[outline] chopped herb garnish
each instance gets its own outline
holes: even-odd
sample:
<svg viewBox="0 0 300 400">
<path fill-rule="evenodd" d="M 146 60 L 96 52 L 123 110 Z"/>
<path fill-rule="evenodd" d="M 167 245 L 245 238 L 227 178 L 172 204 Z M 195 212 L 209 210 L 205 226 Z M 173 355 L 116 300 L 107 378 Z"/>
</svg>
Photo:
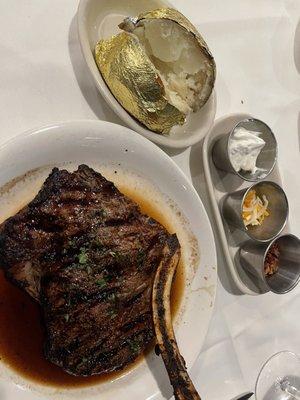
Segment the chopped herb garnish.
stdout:
<svg viewBox="0 0 300 400">
<path fill-rule="evenodd" d="M 71 238 L 68 242 L 68 246 L 70 247 L 74 247 L 76 245 L 76 241 L 74 237 L 72 240 Z"/>
<path fill-rule="evenodd" d="M 136 353 L 140 351 L 140 345 L 138 341 L 130 340 L 129 339 L 128 343 L 130 350 L 134 353 Z"/>
<path fill-rule="evenodd" d="M 70 297 L 68 297 L 65 303 L 66 306 L 69 307 L 72 305 L 72 302 Z"/>
<path fill-rule="evenodd" d="M 67 267 L 70 268 L 77 268 L 81 266 L 77 263 L 72 263 L 72 264 Z"/>
<path fill-rule="evenodd" d="M 84 264 L 86 263 L 88 259 L 88 255 L 85 248 L 82 247 L 80 250 L 80 252 L 78 256 L 78 260 L 80 264 Z"/>
<path fill-rule="evenodd" d="M 65 314 L 64 317 L 65 321 L 68 322 L 70 317 L 69 314 Z"/>
<path fill-rule="evenodd" d="M 105 217 L 107 216 L 107 212 L 103 209 L 98 209 L 94 211 L 94 216 L 97 217 Z"/>
<path fill-rule="evenodd" d="M 116 310 L 112 309 L 108 311 L 109 314 L 111 319 L 115 318 L 117 315 L 117 314 Z"/>
<path fill-rule="evenodd" d="M 105 278 L 103 278 L 96 280 L 96 281 L 95 283 L 101 288 L 106 286 L 107 284 L 107 282 Z"/>
<path fill-rule="evenodd" d="M 113 302 L 116 301 L 116 294 L 115 293 L 111 293 L 110 295 L 109 293 L 108 300 Z"/>
<path fill-rule="evenodd" d="M 84 364 L 88 362 L 88 359 L 84 357 L 80 360 L 82 361 L 78 364 L 78 367 L 80 367 L 84 365 Z"/>
<path fill-rule="evenodd" d="M 90 275 L 92 273 L 92 269 L 91 266 L 88 265 L 86 268 L 87 273 Z"/>
</svg>

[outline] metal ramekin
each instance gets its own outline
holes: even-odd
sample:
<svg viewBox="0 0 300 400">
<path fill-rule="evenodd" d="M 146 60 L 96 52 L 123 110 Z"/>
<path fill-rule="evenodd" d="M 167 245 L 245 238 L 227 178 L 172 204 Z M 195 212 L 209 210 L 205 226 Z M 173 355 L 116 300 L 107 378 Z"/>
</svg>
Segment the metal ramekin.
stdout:
<svg viewBox="0 0 300 400">
<path fill-rule="evenodd" d="M 266 289 L 278 294 L 283 294 L 292 290 L 299 283 L 300 277 L 300 242 L 299 238 L 291 234 L 285 234 L 276 238 L 268 244 L 257 243 L 249 241 L 242 246 L 240 250 L 240 260 L 242 265 L 260 284 L 264 285 Z M 277 243 L 279 248 L 279 267 L 278 272 L 271 276 L 266 276 L 264 270 L 264 263 L 268 252 L 270 248 L 275 243 Z"/>
<path fill-rule="evenodd" d="M 260 242 L 267 242 L 272 240 L 281 233 L 287 221 L 289 209 L 287 198 L 282 188 L 276 183 L 269 181 L 263 181 L 254 184 L 247 188 L 228 194 L 225 198 L 223 202 L 222 212 L 225 219 L 229 224 L 234 226 L 245 232 L 250 238 Z M 261 199 L 263 194 L 266 196 L 269 202 L 268 208 L 269 216 L 265 218 L 261 225 L 255 226 L 248 226 L 246 229 L 242 216 L 243 205 L 246 197 L 250 190 L 254 189 L 256 193 Z"/>
<path fill-rule="evenodd" d="M 235 174 L 244 180 L 252 182 L 257 182 L 267 177 L 273 170 L 277 160 L 277 141 L 270 127 L 258 119 L 251 118 L 249 119 L 245 119 L 236 124 L 228 135 L 223 135 L 221 139 L 217 140 L 212 150 L 212 159 L 217 168 Z M 257 171 L 253 174 L 244 170 L 237 171 L 234 169 L 230 159 L 229 148 L 230 141 L 235 131 L 239 126 L 251 131 L 257 131 L 261 133 L 260 137 L 265 141 L 265 145 L 262 149 L 257 159 Z"/>
</svg>

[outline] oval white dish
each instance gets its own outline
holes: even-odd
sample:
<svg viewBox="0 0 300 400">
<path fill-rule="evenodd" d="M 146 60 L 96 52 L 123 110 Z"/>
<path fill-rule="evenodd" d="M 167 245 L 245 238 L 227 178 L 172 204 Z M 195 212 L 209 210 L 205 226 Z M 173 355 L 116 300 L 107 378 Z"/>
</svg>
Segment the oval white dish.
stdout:
<svg viewBox="0 0 300 400">
<path fill-rule="evenodd" d="M 203 144 L 203 159 L 205 179 L 206 179 L 211 206 L 213 212 L 217 230 L 227 266 L 235 284 L 242 293 L 252 295 L 257 295 L 265 293 L 265 288 L 257 286 L 252 276 L 243 269 L 239 261 L 238 252 L 241 243 L 249 238 L 244 234 L 235 229 L 230 227 L 223 218 L 220 210 L 220 206 L 226 193 L 235 191 L 250 186 L 251 182 L 244 181 L 236 175 L 222 171 L 216 168 L 212 160 L 212 149 L 215 141 L 223 135 L 229 133 L 234 126 L 240 121 L 244 119 L 254 117 L 247 114 L 233 114 L 228 116 L 219 118 L 215 123 L 211 130 L 206 137 Z M 266 179 L 273 181 L 282 187 L 282 183 L 278 165 L 276 164 L 272 172 Z M 282 232 L 288 232 L 289 228 L 288 222 Z"/>
<path fill-rule="evenodd" d="M 94 49 L 97 42 L 101 39 L 107 38 L 120 32 L 118 25 L 126 16 L 136 16 L 142 12 L 162 7 L 170 7 L 175 8 L 166 0 L 134 0 L 130 1 L 114 0 L 81 0 L 79 4 L 77 17 L 79 38 L 83 54 L 96 85 L 105 100 L 118 116 L 131 128 L 145 137 L 158 144 L 164 146 L 176 148 L 181 148 L 190 146 L 200 141 L 206 134 L 213 124 L 216 112 L 216 96 L 214 91 L 203 108 L 189 116 L 187 122 L 182 126 L 176 126 L 171 134 L 167 135 L 158 134 L 153 132 L 142 125 L 123 108 L 112 94 L 103 79 L 94 59 Z"/>
<path fill-rule="evenodd" d="M 79 121 L 54 125 L 27 132 L 12 139 L 0 146 L 0 159 L 1 167 L 0 186 L 23 174 L 28 171 L 45 166 L 42 170 L 42 181 L 54 165 L 64 165 L 71 169 L 81 163 L 85 163 L 101 171 L 106 176 L 113 181 L 120 174 L 142 190 L 146 187 L 150 196 L 154 194 L 155 199 L 162 205 L 169 218 L 174 218 L 176 231 L 185 253 L 185 265 L 192 267 L 186 269 L 187 279 L 184 300 L 175 326 L 175 330 L 180 349 L 189 368 L 193 365 L 201 349 L 213 310 L 217 280 L 217 264 L 213 233 L 204 207 L 196 191 L 176 164 L 159 148 L 133 131 L 115 124 L 99 121 Z M 116 398 L 125 400 L 162 399 L 161 393 L 171 395 L 168 378 L 161 359 L 152 352 L 142 363 L 116 380 L 85 388 L 71 389 L 60 389 L 43 386 L 26 380 L 0 362 L 0 388 L 1 400 L 24 400 L 52 398 L 52 399 L 83 398 L 87 400 L 100 396 L 102 400 Z M 24 185 L 17 191 L 10 189 L 6 197 L 0 196 L 1 221 L 15 212 L 11 203 L 20 198 L 26 203 L 31 199 L 40 186 L 36 182 L 32 174 L 28 183 L 34 186 L 28 199 L 28 191 Z M 194 253 L 200 252 L 200 260 Z"/>
</svg>

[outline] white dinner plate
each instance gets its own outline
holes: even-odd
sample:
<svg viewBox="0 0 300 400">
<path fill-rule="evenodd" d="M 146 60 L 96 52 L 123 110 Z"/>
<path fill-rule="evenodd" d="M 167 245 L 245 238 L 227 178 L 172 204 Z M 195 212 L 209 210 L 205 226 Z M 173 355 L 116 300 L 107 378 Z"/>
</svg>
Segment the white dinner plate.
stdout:
<svg viewBox="0 0 300 400">
<path fill-rule="evenodd" d="M 201 349 L 213 310 L 217 280 L 217 264 L 213 233 L 204 206 L 192 185 L 175 163 L 161 150 L 149 141 L 131 130 L 114 124 L 100 121 L 78 121 L 57 124 L 27 132 L 12 139 L 0 146 L 0 187 L 13 180 L 13 182 L 0 191 L 0 216 L 2 220 L 13 214 L 17 208 L 31 200 L 53 166 L 63 166 L 73 170 L 79 163 L 84 163 L 100 171 L 117 185 L 127 185 L 152 201 L 172 224 L 181 244 L 186 274 L 184 296 L 179 313 L 175 322 L 175 330 L 179 346 L 189 368 L 193 365 Z M 94 398 L 131 400 L 158 399 L 162 398 L 161 391 L 167 397 L 171 395 L 169 383 L 161 358 L 156 356 L 153 352 L 141 363 L 117 379 L 90 387 L 78 389 L 60 389 L 44 386 L 26 380 L 0 362 L 0 400 L 64 399 L 68 398 L 89 400 Z M 13 179 L 24 175 L 28 171 L 32 171 L 22 179 Z"/>
<path fill-rule="evenodd" d="M 175 8 L 168 0 L 132 0 L 128 1 L 120 0 L 81 0 L 79 5 L 77 18 L 78 24 L 79 38 L 83 54 L 91 74 L 98 89 L 108 104 L 121 119 L 131 128 L 145 137 L 158 144 L 165 146 L 176 148 L 188 147 L 200 141 L 206 134 L 213 124 L 216 112 L 216 96 L 214 90 L 207 103 L 201 109 L 196 112 L 191 114 L 184 125 L 174 127 L 174 132 L 168 135 L 158 134 L 148 129 L 131 116 L 120 104 L 112 94 L 103 79 L 94 59 L 94 49 L 97 42 L 101 39 L 105 39 L 120 32 L 118 25 L 125 17 L 130 16 L 134 17 L 144 12 L 163 7 Z M 201 34 L 201 27 L 199 27 L 200 32 Z"/>
</svg>

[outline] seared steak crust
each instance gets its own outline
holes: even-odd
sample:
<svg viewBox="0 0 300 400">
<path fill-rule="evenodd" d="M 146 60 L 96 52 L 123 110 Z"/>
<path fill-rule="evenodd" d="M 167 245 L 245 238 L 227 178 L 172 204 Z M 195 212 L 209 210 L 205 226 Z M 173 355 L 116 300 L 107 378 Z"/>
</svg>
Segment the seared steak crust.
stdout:
<svg viewBox="0 0 300 400">
<path fill-rule="evenodd" d="M 34 297 L 42 306 L 47 335 L 45 346 L 45 354 L 48 359 L 74 375 L 91 375 L 121 369 L 142 353 L 153 337 L 151 295 L 154 275 L 163 255 L 163 249 L 170 235 L 158 222 L 141 213 L 137 205 L 118 191 L 114 184 L 85 165 L 81 165 L 74 173 L 54 168 L 35 199 L 17 214 L 3 223 L 0 229 L 0 264 L 5 270 L 7 277 Z"/>
</svg>

